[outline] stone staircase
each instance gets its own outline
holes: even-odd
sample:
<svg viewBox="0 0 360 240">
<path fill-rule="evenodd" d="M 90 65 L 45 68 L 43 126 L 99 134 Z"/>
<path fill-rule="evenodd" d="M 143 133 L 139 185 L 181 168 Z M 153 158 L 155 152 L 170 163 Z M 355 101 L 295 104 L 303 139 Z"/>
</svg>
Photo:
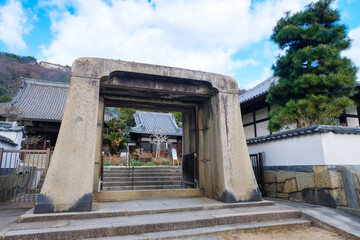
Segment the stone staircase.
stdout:
<svg viewBox="0 0 360 240">
<path fill-rule="evenodd" d="M 181 237 L 208 236 L 229 231 L 233 232 L 265 230 L 276 228 L 288 229 L 293 228 L 309 227 L 311 222 L 301 218 L 301 211 L 275 206 L 273 201 L 250 202 L 226 204 L 207 198 L 178 198 L 174 199 L 142 200 L 133 201 L 100 203 L 95 204 L 96 211 L 77 213 L 33 214 L 32 209 L 19 218 L 19 222 L 3 235 L 1 239 L 5 240 L 14 239 L 85 239 L 94 238 L 115 239 L 176 239 Z"/>
<path fill-rule="evenodd" d="M 117 167 L 105 166 L 103 174 L 103 191 L 110 191 L 133 190 L 160 189 L 177 189 L 181 188 L 182 175 L 182 171 L 181 166 L 159 166 L 139 167 L 137 166 L 133 168 Z"/>
</svg>

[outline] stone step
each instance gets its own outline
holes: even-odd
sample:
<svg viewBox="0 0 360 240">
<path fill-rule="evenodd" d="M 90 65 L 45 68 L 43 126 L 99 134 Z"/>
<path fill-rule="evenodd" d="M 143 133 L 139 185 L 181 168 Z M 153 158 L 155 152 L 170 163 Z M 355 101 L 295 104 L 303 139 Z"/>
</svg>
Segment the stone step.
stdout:
<svg viewBox="0 0 360 240">
<path fill-rule="evenodd" d="M 104 167 L 104 173 L 110 172 L 115 173 L 120 173 L 137 172 L 148 172 L 146 173 L 154 172 L 158 172 L 158 173 L 162 172 L 177 173 L 182 172 L 182 168 L 166 169 L 154 167 L 148 167 L 146 168 L 133 168 L 135 169 L 130 168 L 126 168 L 110 169 L 105 169 Z"/>
<path fill-rule="evenodd" d="M 126 173 L 105 173 L 104 171 L 103 177 L 128 177 L 133 175 L 135 177 L 149 177 L 166 176 L 177 176 L 182 177 L 182 173 L 155 173 L 157 172 L 151 173 L 136 173 L 132 174 Z"/>
<path fill-rule="evenodd" d="M 306 228 L 312 225 L 311 221 L 302 219 L 288 219 L 286 220 L 280 220 L 268 222 L 257 222 L 237 224 L 225 225 L 210 227 L 188 229 L 171 231 L 166 231 L 151 233 L 140 234 L 124 236 L 120 239 L 127 240 L 135 240 L 156 239 L 160 240 L 165 239 L 181 239 L 204 236 L 204 237 L 198 239 L 207 239 L 207 237 L 212 240 L 211 236 L 227 232 L 235 233 L 247 232 L 264 231 L 268 231 L 276 229 L 282 229 L 286 230 Z M 119 235 L 114 237 L 96 238 L 98 240 L 112 240 L 119 239 Z"/>
<path fill-rule="evenodd" d="M 54 221 L 61 220 L 74 220 L 79 219 L 102 218 L 142 215 L 153 214 L 179 212 L 191 211 L 212 210 L 242 208 L 252 208 L 256 207 L 258 208 L 271 206 L 275 206 L 274 202 L 266 200 L 250 202 L 224 203 L 202 197 L 198 197 L 194 198 L 180 198 L 181 200 L 176 199 L 152 200 L 146 200 L 146 204 L 141 203 L 139 204 L 137 200 L 133 201 L 109 202 L 94 202 L 94 211 L 78 212 L 52 213 L 34 214 L 32 209 L 21 216 L 18 221 L 22 223 L 29 222 Z M 159 205 L 160 202 L 162 207 L 155 208 L 151 205 Z M 172 202 L 179 202 L 181 205 L 173 205 Z M 126 205 L 128 209 L 124 209 L 123 205 Z M 206 204 L 203 204 L 205 198 Z"/>
<path fill-rule="evenodd" d="M 265 222 L 295 219 L 299 220 L 301 217 L 301 212 L 272 206 L 264 206 L 262 207 L 234 208 L 191 211 L 185 211 L 164 213 L 144 214 L 131 216 L 127 216 L 103 218 L 94 218 L 74 220 L 69 219 L 41 222 L 20 223 L 14 226 L 3 236 L 2 240 L 15 239 L 77 239 L 107 237 L 121 236 L 121 237 L 140 234 L 151 233 L 160 233 L 164 231 L 174 231 L 205 228 L 214 228 L 220 226 L 239 224 L 249 224 L 261 222 Z"/>
<path fill-rule="evenodd" d="M 130 186 L 132 185 L 122 186 L 103 186 L 103 191 L 115 191 L 132 190 L 139 190 L 158 189 L 178 189 L 182 188 L 182 185 L 178 185 L 180 184 L 176 185 L 138 185 Z"/>
<path fill-rule="evenodd" d="M 183 177 L 179 176 L 158 176 L 156 177 L 116 177 L 105 177 L 103 178 L 103 182 L 130 182 L 135 181 L 133 182 L 144 181 L 150 182 L 153 181 L 181 181 Z"/>
<path fill-rule="evenodd" d="M 177 180 L 172 180 L 168 181 L 137 181 L 131 182 L 133 181 L 114 182 L 103 182 L 103 186 L 109 187 L 112 186 L 139 186 L 158 185 L 181 185 L 181 181 Z"/>
<path fill-rule="evenodd" d="M 157 203 L 162 202 L 167 199 L 169 199 L 172 201 L 176 201 L 177 198 L 180 198 L 182 203 L 185 204 L 189 199 L 192 200 L 193 198 L 197 199 L 201 199 L 204 195 L 203 189 L 195 188 L 183 188 L 179 189 L 146 189 L 126 191 L 119 190 L 107 191 L 103 191 L 94 193 L 94 200 L 102 204 L 112 202 L 118 202 L 122 203 L 123 201 L 127 202 L 136 201 L 144 201 L 145 198 L 148 205 L 148 201 L 156 201 Z M 167 206 L 170 204 L 164 204 Z M 114 209 L 112 207 L 112 212 Z"/>
</svg>

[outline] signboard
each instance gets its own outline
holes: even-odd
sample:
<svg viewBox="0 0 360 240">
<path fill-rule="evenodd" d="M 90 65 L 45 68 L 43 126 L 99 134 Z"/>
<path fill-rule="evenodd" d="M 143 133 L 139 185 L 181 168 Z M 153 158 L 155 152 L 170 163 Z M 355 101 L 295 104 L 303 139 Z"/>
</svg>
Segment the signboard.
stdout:
<svg viewBox="0 0 360 240">
<path fill-rule="evenodd" d="M 174 148 L 172 148 L 172 154 L 173 160 L 178 160 L 177 155 L 177 150 Z"/>
</svg>

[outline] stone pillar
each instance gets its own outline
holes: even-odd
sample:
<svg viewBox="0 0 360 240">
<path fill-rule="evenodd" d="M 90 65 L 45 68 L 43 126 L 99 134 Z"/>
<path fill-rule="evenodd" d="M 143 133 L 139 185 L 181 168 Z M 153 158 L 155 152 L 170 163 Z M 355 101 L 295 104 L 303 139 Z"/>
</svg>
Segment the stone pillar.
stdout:
<svg viewBox="0 0 360 240">
<path fill-rule="evenodd" d="M 36 203 L 34 213 L 78 211 L 87 211 L 92 209 L 92 200 L 94 169 L 94 162 L 96 150 L 99 146 L 95 140 L 97 136 L 97 130 L 99 99 L 99 87 L 100 83 L 99 79 L 72 77 L 67 99 L 65 111 L 55 149 L 45 181 Z"/>
<path fill-rule="evenodd" d="M 99 190 L 99 178 L 100 170 L 101 164 L 100 166 L 101 161 L 102 149 L 103 129 L 104 106 L 104 100 L 101 96 L 99 99 L 98 110 L 97 124 L 96 135 L 96 147 L 94 171 L 93 191 L 96 192 Z"/>
<path fill-rule="evenodd" d="M 249 201 L 261 200 L 261 193 L 258 187 L 252 168 L 246 143 L 244 131 L 242 125 L 238 95 L 225 93 L 220 92 L 211 98 L 211 105 L 207 106 L 207 112 L 204 117 L 205 123 L 203 126 L 204 138 L 203 136 L 205 154 L 204 155 L 205 160 L 209 159 L 211 161 L 204 163 L 211 165 L 211 172 L 205 174 L 206 178 L 211 178 L 212 186 L 212 192 L 213 198 L 226 202 Z"/>
<path fill-rule="evenodd" d="M 196 152 L 196 142 L 195 133 L 196 129 L 195 122 L 195 113 L 193 112 L 184 112 L 183 115 L 183 136 L 182 153 L 183 155 L 192 153 Z"/>
</svg>

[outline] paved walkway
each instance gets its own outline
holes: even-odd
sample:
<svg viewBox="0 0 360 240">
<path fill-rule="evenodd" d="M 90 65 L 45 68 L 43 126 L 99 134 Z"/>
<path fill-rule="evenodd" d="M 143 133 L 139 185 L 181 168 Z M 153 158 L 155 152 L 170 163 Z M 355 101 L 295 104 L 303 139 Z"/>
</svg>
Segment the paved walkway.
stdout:
<svg viewBox="0 0 360 240">
<path fill-rule="evenodd" d="M 333 228 L 343 233 L 346 233 L 353 237 L 356 237 L 360 239 L 360 217 L 354 214 L 350 214 L 338 209 L 325 207 L 321 206 L 295 202 L 276 199 L 269 198 L 265 198 L 266 200 L 270 200 L 274 201 L 276 205 L 286 208 L 293 209 L 299 209 L 313 221 L 317 226 L 322 227 L 329 229 Z"/>
<path fill-rule="evenodd" d="M 20 206 L 16 207 L 12 206 L 1 206 L 0 204 L 0 237 L 4 235 L 10 228 L 16 224 L 20 216 L 22 215 L 29 210 L 28 206 Z"/>
</svg>

